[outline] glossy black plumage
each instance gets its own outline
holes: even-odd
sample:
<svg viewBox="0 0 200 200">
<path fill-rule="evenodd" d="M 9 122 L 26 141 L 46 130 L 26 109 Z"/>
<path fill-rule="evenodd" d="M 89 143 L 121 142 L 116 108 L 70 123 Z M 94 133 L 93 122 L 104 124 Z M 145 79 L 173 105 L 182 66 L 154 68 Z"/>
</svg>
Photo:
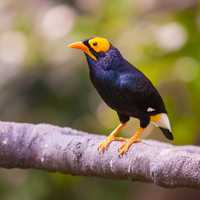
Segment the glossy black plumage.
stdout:
<svg viewBox="0 0 200 200">
<path fill-rule="evenodd" d="M 143 128 L 147 127 L 150 121 L 150 116 L 162 113 L 167 113 L 162 99 L 158 92 L 147 77 L 140 71 L 130 64 L 127 60 L 123 58 L 118 49 L 112 46 L 110 47 L 109 51 L 100 53 L 95 52 L 90 46 L 87 39 L 84 43 L 96 57 L 98 61 L 95 61 L 86 54 L 87 60 L 89 65 L 90 73 L 90 77 L 92 82 L 100 95 L 107 104 L 118 113 L 119 118 L 122 123 L 128 122 L 129 117 L 137 117 L 140 121 L 140 126 Z M 171 132 L 169 132 L 168 139 L 173 139 Z"/>
</svg>

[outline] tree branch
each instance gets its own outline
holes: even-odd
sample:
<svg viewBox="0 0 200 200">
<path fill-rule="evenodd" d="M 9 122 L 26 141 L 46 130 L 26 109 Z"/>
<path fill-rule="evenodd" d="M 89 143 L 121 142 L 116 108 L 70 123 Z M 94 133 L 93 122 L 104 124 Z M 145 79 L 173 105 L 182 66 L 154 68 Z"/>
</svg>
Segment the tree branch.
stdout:
<svg viewBox="0 0 200 200">
<path fill-rule="evenodd" d="M 0 122 L 0 167 L 7 168 L 32 168 L 58 172 L 75 175 L 94 176 L 121 179 L 127 179 L 150 182 L 166 187 L 179 187 L 183 186 L 190 187 L 200 187 L 200 148 L 193 146 L 180 146 L 178 147 L 173 145 L 150 140 L 145 140 L 132 146 L 126 155 L 119 157 L 117 150 L 121 142 L 113 142 L 105 153 L 99 153 L 97 150 L 98 143 L 106 137 L 104 136 L 89 134 L 69 128 L 63 128 L 46 124 L 41 124 L 35 125 L 31 124 L 7 122 Z"/>
</svg>

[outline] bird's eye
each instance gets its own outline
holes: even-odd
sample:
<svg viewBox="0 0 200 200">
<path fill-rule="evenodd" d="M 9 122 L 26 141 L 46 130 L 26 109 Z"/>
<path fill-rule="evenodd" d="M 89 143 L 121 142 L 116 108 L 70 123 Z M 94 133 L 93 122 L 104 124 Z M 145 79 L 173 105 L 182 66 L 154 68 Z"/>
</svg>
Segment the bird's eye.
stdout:
<svg viewBox="0 0 200 200">
<path fill-rule="evenodd" d="M 95 42 L 94 41 L 93 46 L 97 46 L 97 42 Z"/>
</svg>

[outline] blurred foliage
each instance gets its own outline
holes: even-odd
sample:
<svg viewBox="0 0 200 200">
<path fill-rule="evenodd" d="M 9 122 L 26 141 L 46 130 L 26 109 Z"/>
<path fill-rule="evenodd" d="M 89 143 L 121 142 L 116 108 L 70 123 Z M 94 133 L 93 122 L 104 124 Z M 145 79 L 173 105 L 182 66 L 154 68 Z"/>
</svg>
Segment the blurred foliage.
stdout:
<svg viewBox="0 0 200 200">
<path fill-rule="evenodd" d="M 96 35 L 107 37 L 117 46 L 126 58 L 146 74 L 158 88 L 165 101 L 172 124 L 176 144 L 190 144 L 199 142 L 200 94 L 200 13 L 196 0 L 168 0 L 164 1 L 158 0 L 151 1 L 141 0 L 132 1 L 128 0 L 74 0 L 62 0 L 58 1 L 48 0 L 25 1 L 0 0 L 0 89 L 1 93 L 0 104 L 0 115 L 2 120 L 39 123 L 44 122 L 67 126 L 91 132 L 97 132 L 103 134 L 107 134 L 117 125 L 118 121 L 116 114 L 104 104 L 89 81 L 87 65 L 84 56 L 78 52 L 66 48 L 66 43 L 87 38 Z M 93 178 L 75 177 L 58 174 L 54 174 L 37 171 L 7 170 L 0 170 L 0 200 L 65 199 L 102 199 L 144 199 L 141 195 L 141 187 L 146 185 L 133 184 L 127 181 L 112 181 Z M 155 128 L 151 138 L 163 140 L 164 138 Z M 132 130 L 135 125 L 135 119 L 125 132 Z"/>
</svg>

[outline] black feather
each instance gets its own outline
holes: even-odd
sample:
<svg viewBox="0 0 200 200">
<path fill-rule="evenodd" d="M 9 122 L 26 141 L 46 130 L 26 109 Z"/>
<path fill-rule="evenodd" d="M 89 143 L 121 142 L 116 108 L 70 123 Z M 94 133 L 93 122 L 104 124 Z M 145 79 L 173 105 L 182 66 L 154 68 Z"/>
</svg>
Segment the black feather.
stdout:
<svg viewBox="0 0 200 200">
<path fill-rule="evenodd" d="M 170 140 L 173 140 L 174 138 L 171 132 L 167 129 L 160 127 L 159 126 L 160 129 L 166 137 L 167 138 Z"/>
</svg>

